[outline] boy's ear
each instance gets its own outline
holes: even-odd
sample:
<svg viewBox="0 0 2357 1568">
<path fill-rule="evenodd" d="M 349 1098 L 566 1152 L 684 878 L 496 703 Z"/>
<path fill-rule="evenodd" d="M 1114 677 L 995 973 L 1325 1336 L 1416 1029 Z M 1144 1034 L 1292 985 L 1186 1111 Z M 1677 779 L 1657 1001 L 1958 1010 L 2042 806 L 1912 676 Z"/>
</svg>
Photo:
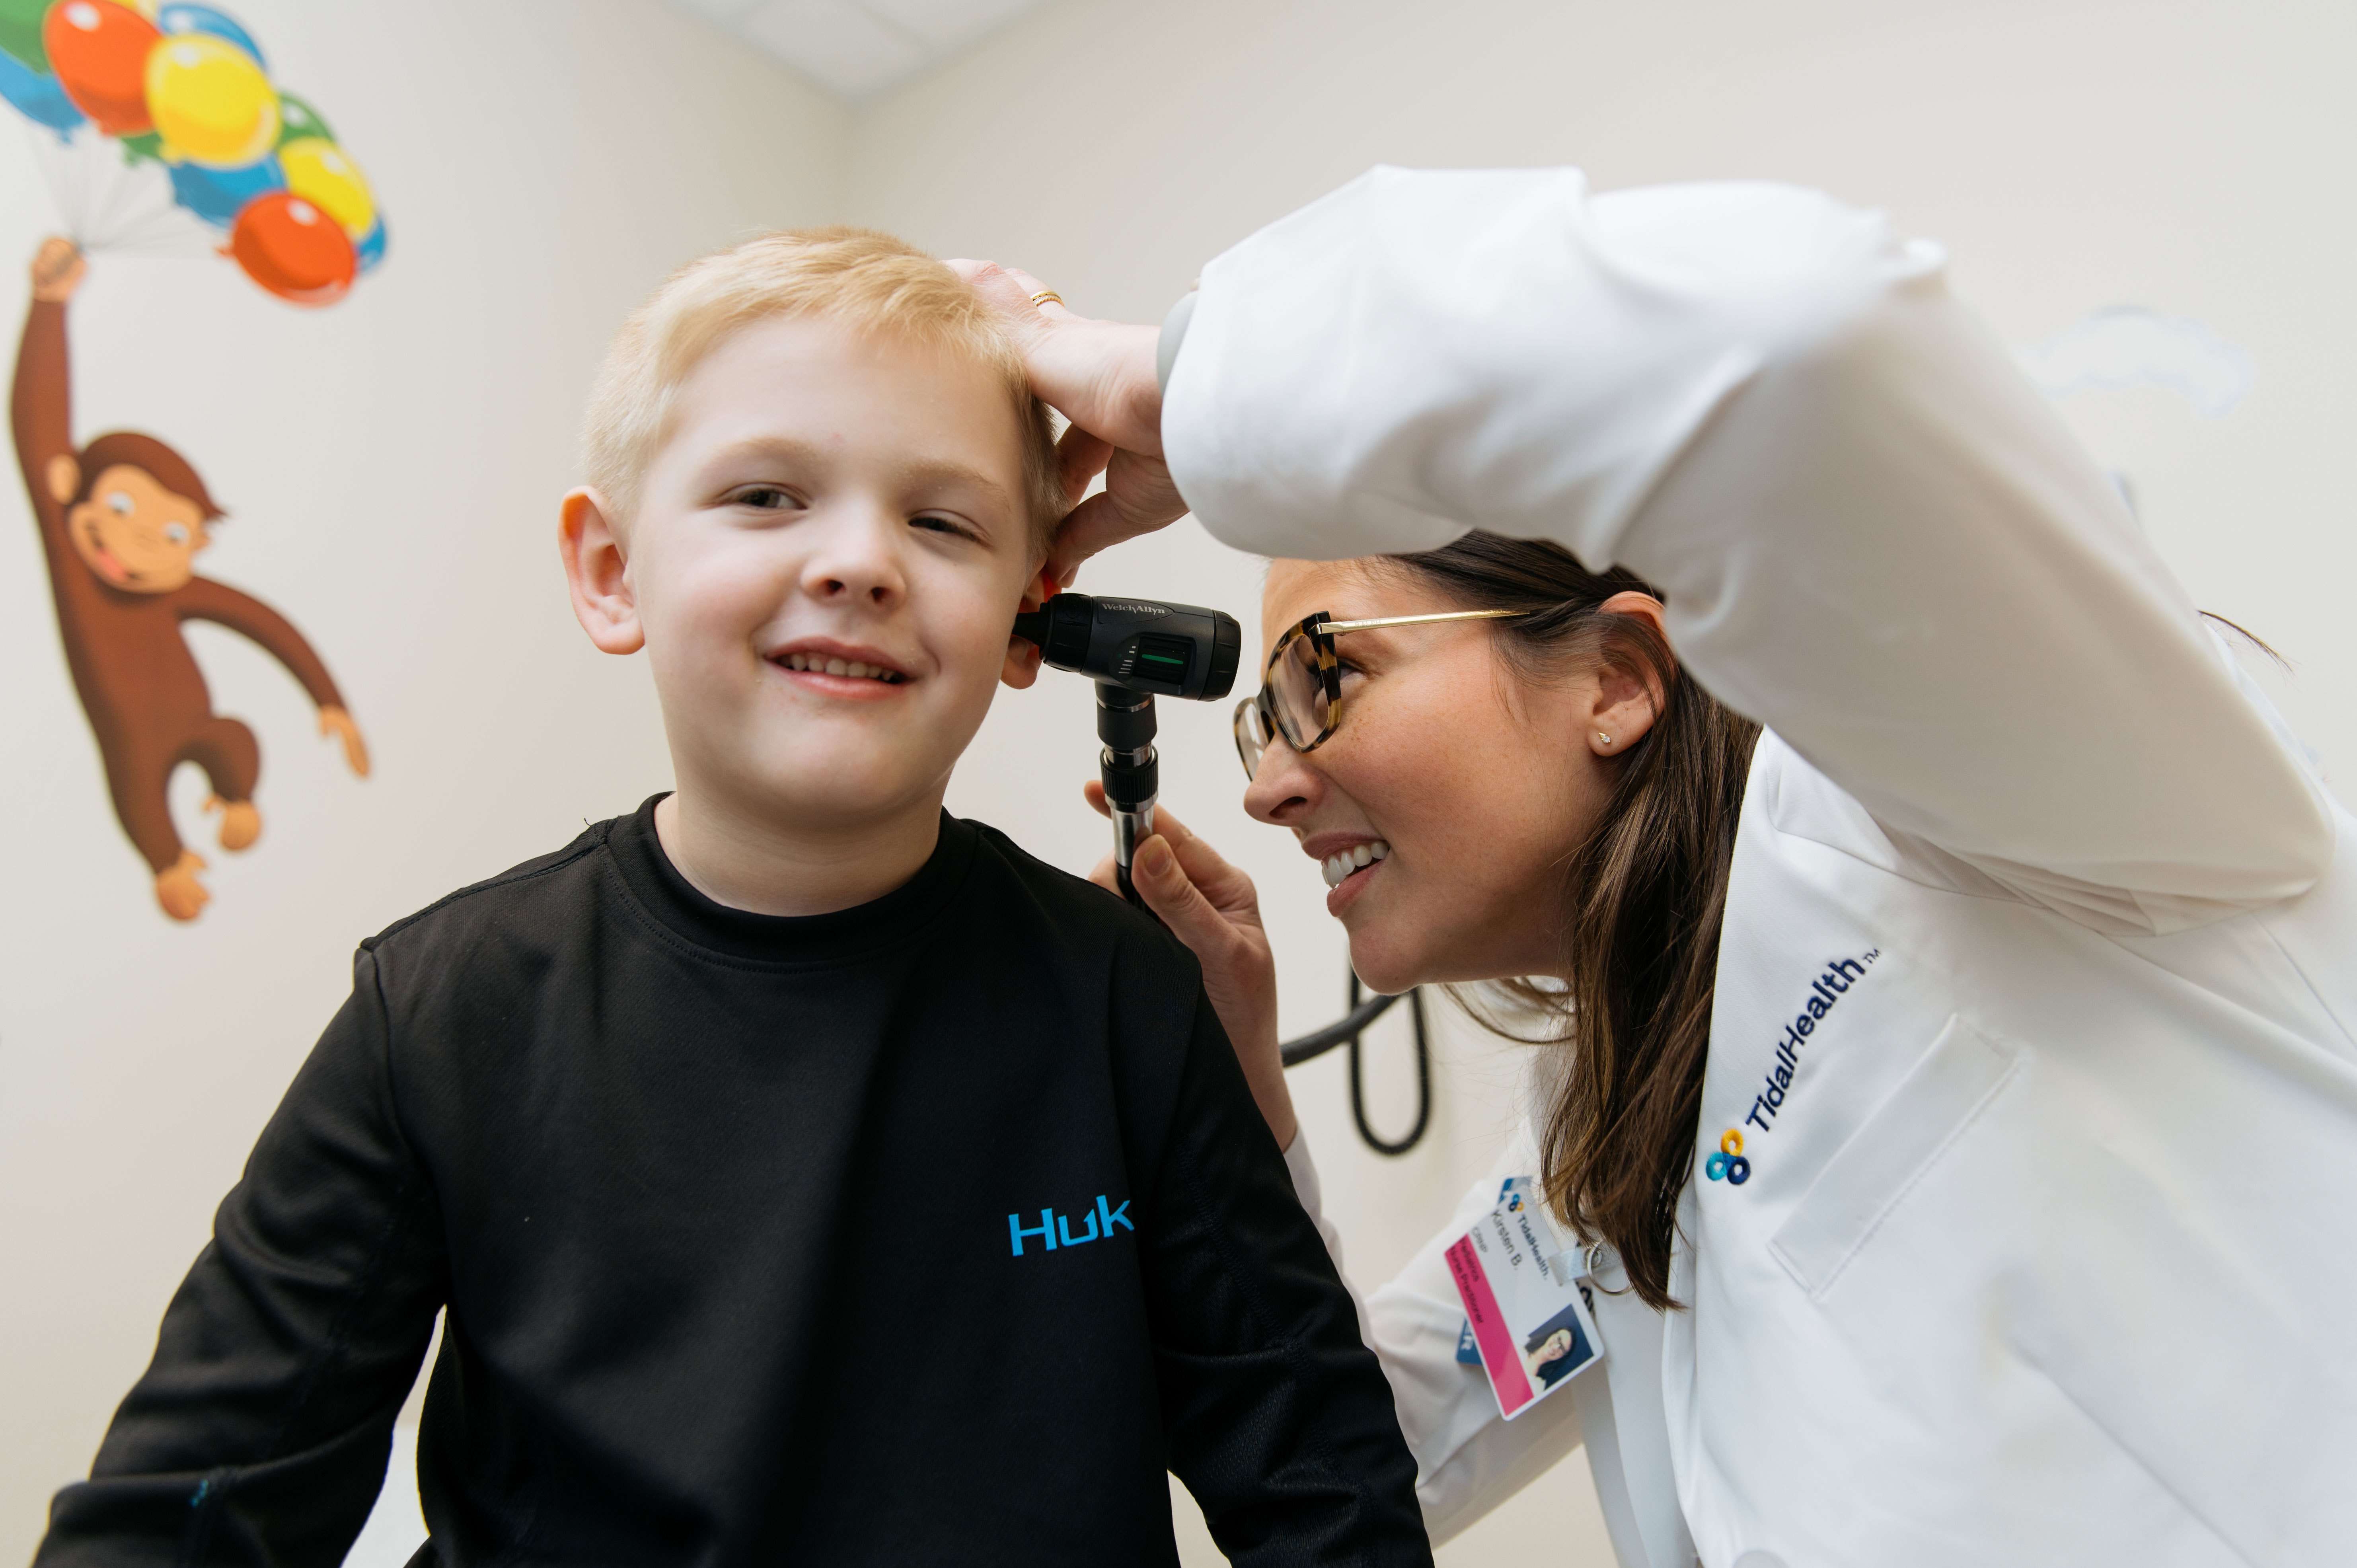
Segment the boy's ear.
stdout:
<svg viewBox="0 0 2357 1568">
<path fill-rule="evenodd" d="M 1028 639 L 1010 635 L 1001 676 L 1002 682 L 1013 690 L 1028 689 L 1035 682 L 1041 664 L 1041 650 Z M 1037 571 L 1018 605 L 1018 613 L 1028 613 L 1039 609 L 1049 594 L 1044 572 Z"/>
<path fill-rule="evenodd" d="M 560 506 L 560 553 L 577 619 L 597 647 L 610 654 L 630 654 L 643 647 L 645 641 L 621 544 L 607 501 L 596 489 L 583 487 L 567 493 Z"/>
</svg>

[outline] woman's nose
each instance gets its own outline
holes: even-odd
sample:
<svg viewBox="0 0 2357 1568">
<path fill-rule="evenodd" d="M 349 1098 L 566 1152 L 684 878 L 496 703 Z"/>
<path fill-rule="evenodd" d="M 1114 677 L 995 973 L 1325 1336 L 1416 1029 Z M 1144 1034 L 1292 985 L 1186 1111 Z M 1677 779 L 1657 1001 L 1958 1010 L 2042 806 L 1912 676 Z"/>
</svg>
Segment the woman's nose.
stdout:
<svg viewBox="0 0 2357 1568">
<path fill-rule="evenodd" d="M 1288 825 L 1313 808 L 1325 792 L 1326 781 L 1317 768 L 1279 736 L 1266 746 L 1243 800 L 1248 814 L 1258 821 L 1274 825 Z"/>
</svg>

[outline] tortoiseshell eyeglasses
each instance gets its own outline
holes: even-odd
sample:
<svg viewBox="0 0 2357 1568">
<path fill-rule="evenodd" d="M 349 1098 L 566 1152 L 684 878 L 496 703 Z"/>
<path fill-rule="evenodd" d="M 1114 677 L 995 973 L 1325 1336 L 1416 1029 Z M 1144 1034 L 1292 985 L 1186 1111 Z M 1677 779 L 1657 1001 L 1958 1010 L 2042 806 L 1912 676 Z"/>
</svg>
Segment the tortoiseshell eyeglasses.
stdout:
<svg viewBox="0 0 2357 1568">
<path fill-rule="evenodd" d="M 1239 701 L 1233 718 L 1234 740 L 1248 778 L 1255 775 L 1266 749 L 1279 737 L 1298 755 L 1313 751 L 1331 737 L 1341 723 L 1342 706 L 1335 634 L 1357 630 L 1447 622 L 1506 618 L 1530 613 L 1523 610 L 1489 609 L 1343 621 L 1331 619 L 1328 612 L 1314 614 L 1283 633 L 1271 654 L 1258 694 Z"/>
</svg>

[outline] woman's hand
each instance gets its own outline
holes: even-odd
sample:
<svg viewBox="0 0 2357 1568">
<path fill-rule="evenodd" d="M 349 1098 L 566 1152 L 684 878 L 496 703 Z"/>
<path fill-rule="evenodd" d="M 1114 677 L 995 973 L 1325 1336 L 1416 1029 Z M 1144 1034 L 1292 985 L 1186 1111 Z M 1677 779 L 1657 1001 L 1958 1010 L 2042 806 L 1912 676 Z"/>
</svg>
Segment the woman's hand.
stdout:
<svg viewBox="0 0 2357 1568">
<path fill-rule="evenodd" d="M 1280 1148 L 1290 1147 L 1298 1127 L 1279 1054 L 1275 979 L 1272 952 L 1257 906 L 1256 891 L 1251 879 L 1165 811 L 1156 811 L 1157 832 L 1137 847 L 1133 865 L 1133 881 L 1148 907 L 1197 957 L 1202 968 L 1205 990 L 1237 1054 L 1255 1099 Z M 1098 885 L 1117 893 L 1114 862 L 1109 854 L 1091 877 Z M 1084 788 L 1087 800 L 1101 814 L 1109 814 L 1101 784 L 1091 782 Z"/>
<path fill-rule="evenodd" d="M 1058 530 L 1048 565 L 1060 585 L 1070 585 L 1082 560 L 1103 549 L 1175 521 L 1188 510 L 1163 460 L 1160 433 L 1161 400 L 1157 371 L 1157 328 L 1082 318 L 1057 300 L 1034 303 L 1046 285 L 1028 274 L 988 262 L 960 260 L 949 263 L 1006 322 L 1038 396 L 1072 422 L 1058 446 L 1067 498 L 1079 503 Z M 1100 472 L 1106 476 L 1104 491 L 1082 502 L 1079 499 Z"/>
</svg>

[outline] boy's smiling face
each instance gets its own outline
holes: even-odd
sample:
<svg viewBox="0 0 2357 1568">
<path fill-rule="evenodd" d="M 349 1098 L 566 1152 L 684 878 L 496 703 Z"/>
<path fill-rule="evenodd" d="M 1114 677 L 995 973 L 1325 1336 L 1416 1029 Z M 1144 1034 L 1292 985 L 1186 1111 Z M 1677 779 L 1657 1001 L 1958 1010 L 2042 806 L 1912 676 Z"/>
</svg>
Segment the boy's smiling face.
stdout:
<svg viewBox="0 0 2357 1568">
<path fill-rule="evenodd" d="M 736 330 L 707 353 L 677 389 L 664 439 L 646 470 L 603 596 L 590 563 L 575 572 L 576 608 L 594 639 L 613 652 L 647 646 L 682 792 L 742 824 L 776 823 L 803 834 L 850 833 L 937 808 L 950 771 L 985 715 L 997 681 L 1028 686 L 1037 662 L 1010 648 L 1010 625 L 1040 562 L 1025 501 L 1022 430 L 1006 387 L 988 368 L 947 350 L 866 334 L 820 317 L 770 317 Z"/>
</svg>

